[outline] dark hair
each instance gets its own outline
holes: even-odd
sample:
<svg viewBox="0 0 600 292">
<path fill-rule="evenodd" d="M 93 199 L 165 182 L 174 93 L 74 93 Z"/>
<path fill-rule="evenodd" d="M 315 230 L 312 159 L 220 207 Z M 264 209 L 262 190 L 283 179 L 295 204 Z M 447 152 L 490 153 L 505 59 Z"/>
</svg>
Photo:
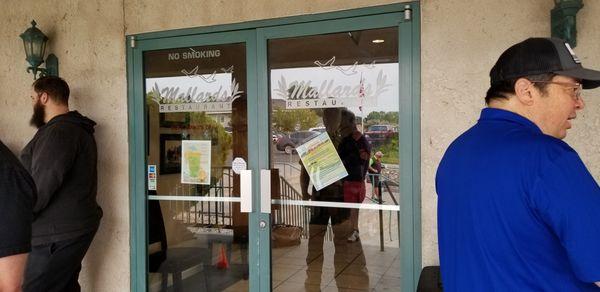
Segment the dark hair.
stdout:
<svg viewBox="0 0 600 292">
<path fill-rule="evenodd" d="M 552 73 L 547 73 L 543 74 L 526 76 L 505 80 L 500 81 L 495 83 L 491 85 L 486 94 L 485 99 L 486 104 L 489 104 L 492 100 L 497 99 L 508 99 L 510 95 L 515 94 L 514 86 L 517 80 L 521 78 L 524 78 L 531 81 L 551 81 L 556 74 Z M 534 83 L 533 85 L 544 93 L 546 92 L 547 83 Z"/>
<path fill-rule="evenodd" d="M 46 76 L 38 79 L 32 85 L 35 92 L 39 94 L 44 92 L 54 101 L 59 104 L 68 105 L 68 101 L 70 93 L 69 85 L 62 78 L 55 76 Z"/>
<path fill-rule="evenodd" d="M 352 124 L 356 124 L 356 121 L 355 114 L 349 110 L 344 108 L 341 113 L 341 119 L 342 123 L 344 121 Z"/>
<path fill-rule="evenodd" d="M 334 114 L 337 114 L 341 112 L 341 108 L 324 108 L 322 111 L 322 116 L 326 116 Z"/>
</svg>

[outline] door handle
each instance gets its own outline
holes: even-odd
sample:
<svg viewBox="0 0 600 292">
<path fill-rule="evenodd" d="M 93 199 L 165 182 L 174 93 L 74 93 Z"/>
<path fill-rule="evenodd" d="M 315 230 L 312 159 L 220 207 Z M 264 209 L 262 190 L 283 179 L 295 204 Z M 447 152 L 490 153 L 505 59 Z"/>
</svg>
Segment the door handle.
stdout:
<svg viewBox="0 0 600 292">
<path fill-rule="evenodd" d="M 241 201 L 240 208 L 240 212 L 245 213 L 250 213 L 253 211 L 252 208 L 252 170 L 240 170 L 240 197 Z"/>
<path fill-rule="evenodd" d="M 271 213 L 271 169 L 262 169 L 260 178 L 261 204 L 261 212 L 269 214 Z"/>
</svg>

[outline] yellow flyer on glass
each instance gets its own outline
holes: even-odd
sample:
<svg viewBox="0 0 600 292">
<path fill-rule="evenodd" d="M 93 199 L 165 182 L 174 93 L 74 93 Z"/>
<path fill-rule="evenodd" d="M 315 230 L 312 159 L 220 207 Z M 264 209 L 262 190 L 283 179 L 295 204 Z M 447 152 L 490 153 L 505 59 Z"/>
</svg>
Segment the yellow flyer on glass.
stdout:
<svg viewBox="0 0 600 292">
<path fill-rule="evenodd" d="M 211 140 L 182 140 L 181 179 L 181 183 L 190 184 L 210 185 L 211 157 Z"/>
<path fill-rule="evenodd" d="M 311 181 L 316 190 L 318 191 L 348 175 L 348 174 L 327 132 L 325 132 L 295 148 L 303 164 L 309 175 Z"/>
</svg>

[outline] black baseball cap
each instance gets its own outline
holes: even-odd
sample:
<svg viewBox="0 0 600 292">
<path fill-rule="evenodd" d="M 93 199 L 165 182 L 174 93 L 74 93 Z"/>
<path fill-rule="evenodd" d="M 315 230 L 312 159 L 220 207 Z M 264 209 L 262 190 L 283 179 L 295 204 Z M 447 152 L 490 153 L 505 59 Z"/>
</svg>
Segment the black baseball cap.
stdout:
<svg viewBox="0 0 600 292">
<path fill-rule="evenodd" d="M 490 80 L 492 85 L 498 82 L 533 75 L 552 73 L 567 76 L 581 80 L 583 89 L 589 89 L 600 87 L 600 71 L 583 68 L 580 61 L 568 43 L 561 39 L 557 38 L 530 38 L 512 46 L 502 53 L 498 60 L 490 72 Z"/>
</svg>

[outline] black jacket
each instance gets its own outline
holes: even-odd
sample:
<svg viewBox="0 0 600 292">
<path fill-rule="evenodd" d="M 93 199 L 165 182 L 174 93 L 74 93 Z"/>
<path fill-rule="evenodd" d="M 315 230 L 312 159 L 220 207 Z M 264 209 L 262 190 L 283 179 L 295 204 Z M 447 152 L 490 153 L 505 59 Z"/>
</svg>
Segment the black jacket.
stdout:
<svg viewBox="0 0 600 292">
<path fill-rule="evenodd" d="M 93 134 L 96 123 L 75 111 L 72 111 L 55 117 L 39 129 L 33 138 L 24 148 L 21 155 L 21 161 L 33 178 L 37 187 L 38 197 L 34 207 L 34 219 L 32 231 L 32 244 L 36 245 L 74 238 L 97 230 L 103 212 L 96 202 L 97 184 L 97 151 L 96 144 Z"/>
<path fill-rule="evenodd" d="M 31 227 L 33 219 L 33 205 L 36 199 L 36 188 L 33 180 L 19 161 L 0 140 L 0 258 L 2 257 L 29 252 L 31 249 Z"/>
</svg>

